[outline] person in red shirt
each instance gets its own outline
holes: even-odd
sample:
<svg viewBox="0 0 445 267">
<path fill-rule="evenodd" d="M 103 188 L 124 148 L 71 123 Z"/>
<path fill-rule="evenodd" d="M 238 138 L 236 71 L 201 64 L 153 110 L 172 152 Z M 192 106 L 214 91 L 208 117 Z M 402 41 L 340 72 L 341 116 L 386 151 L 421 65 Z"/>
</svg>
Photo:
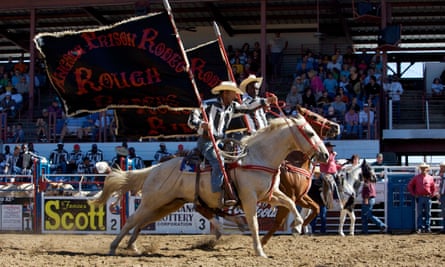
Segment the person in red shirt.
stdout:
<svg viewBox="0 0 445 267">
<path fill-rule="evenodd" d="M 431 233 L 430 223 L 431 221 L 431 208 L 432 202 L 431 198 L 435 195 L 435 185 L 434 178 L 430 175 L 428 173 L 430 167 L 427 163 L 423 163 L 418 166 L 420 170 L 420 174 L 416 175 L 409 181 L 408 186 L 408 192 L 416 198 L 417 220 L 417 233 Z"/>
</svg>

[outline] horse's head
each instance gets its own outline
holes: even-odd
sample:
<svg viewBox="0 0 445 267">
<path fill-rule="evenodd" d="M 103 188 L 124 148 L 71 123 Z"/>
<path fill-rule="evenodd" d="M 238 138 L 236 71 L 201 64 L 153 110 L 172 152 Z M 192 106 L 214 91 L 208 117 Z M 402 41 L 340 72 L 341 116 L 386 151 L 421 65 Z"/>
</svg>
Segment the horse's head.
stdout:
<svg viewBox="0 0 445 267">
<path fill-rule="evenodd" d="M 377 179 L 376 175 L 374 171 L 371 167 L 367 162 L 368 161 L 364 160 L 363 161 L 361 165 L 361 173 L 364 180 L 368 180 L 372 182 L 376 182 L 377 180 Z"/>
<path fill-rule="evenodd" d="M 318 134 L 321 137 L 333 138 L 340 134 L 340 125 L 334 122 L 329 120 L 318 114 L 309 110 L 298 105 L 297 108 L 299 113 L 303 115 L 308 122 L 314 129 Z"/>
<path fill-rule="evenodd" d="M 297 116 L 289 119 L 295 126 L 291 128 L 294 138 L 294 142 L 297 146 L 294 150 L 299 150 L 305 154 L 307 158 L 314 158 L 318 161 L 323 162 L 327 162 L 329 156 L 329 152 L 325 146 L 323 142 L 312 127 L 301 114 L 297 114 Z"/>
</svg>

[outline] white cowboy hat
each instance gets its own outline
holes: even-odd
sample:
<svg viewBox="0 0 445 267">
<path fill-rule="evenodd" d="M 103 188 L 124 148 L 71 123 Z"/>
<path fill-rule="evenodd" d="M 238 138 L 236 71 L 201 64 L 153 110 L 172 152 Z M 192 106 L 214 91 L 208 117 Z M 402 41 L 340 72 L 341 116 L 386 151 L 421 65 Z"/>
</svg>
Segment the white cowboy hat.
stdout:
<svg viewBox="0 0 445 267">
<path fill-rule="evenodd" d="M 103 161 L 99 162 L 98 161 L 95 165 L 96 169 L 97 169 L 98 173 L 102 174 L 106 172 L 109 168 L 109 166 L 107 162 Z"/>
<path fill-rule="evenodd" d="M 424 162 L 423 162 L 417 167 L 420 168 L 430 168 L 430 166 Z"/>
<path fill-rule="evenodd" d="M 442 161 L 440 164 L 440 166 L 445 166 L 445 161 Z"/>
<path fill-rule="evenodd" d="M 236 83 L 235 82 L 227 81 L 222 81 L 221 84 L 215 87 L 211 90 L 212 94 L 220 94 L 221 91 L 232 91 L 238 94 L 243 94 L 243 92 L 238 88 Z"/>
<path fill-rule="evenodd" d="M 256 88 L 260 88 L 262 83 L 263 79 L 262 77 L 256 77 L 256 76 L 251 74 L 245 79 L 241 82 L 240 86 L 240 90 L 244 92 L 244 93 L 246 92 L 246 88 L 248 84 L 255 82 L 255 86 Z"/>
</svg>

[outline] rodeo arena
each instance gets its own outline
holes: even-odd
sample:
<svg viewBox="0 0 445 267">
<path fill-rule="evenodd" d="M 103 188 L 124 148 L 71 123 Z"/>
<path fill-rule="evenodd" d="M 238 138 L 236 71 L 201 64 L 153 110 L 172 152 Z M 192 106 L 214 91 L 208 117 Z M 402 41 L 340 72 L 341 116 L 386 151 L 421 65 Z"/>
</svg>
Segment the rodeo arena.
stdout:
<svg viewBox="0 0 445 267">
<path fill-rule="evenodd" d="M 358 0 L 270 1 L 158 0 L 124 1 L 99 0 L 33 1 L 18 0 L 0 2 L 0 255 L 10 266 L 119 266 L 427 266 L 445 263 L 443 244 L 445 229 L 445 2 L 438 0 Z M 374 257 L 360 248 L 374 245 Z M 313 258 L 321 249 L 335 254 Z M 206 245 L 190 244 L 192 238 L 199 243 L 212 238 Z M 158 243 L 159 249 L 148 248 L 147 242 Z M 78 247 L 62 246 L 74 239 Z M 401 256 L 408 251 L 419 256 Z M 434 251 L 424 251 L 422 247 L 432 247 Z"/>
</svg>

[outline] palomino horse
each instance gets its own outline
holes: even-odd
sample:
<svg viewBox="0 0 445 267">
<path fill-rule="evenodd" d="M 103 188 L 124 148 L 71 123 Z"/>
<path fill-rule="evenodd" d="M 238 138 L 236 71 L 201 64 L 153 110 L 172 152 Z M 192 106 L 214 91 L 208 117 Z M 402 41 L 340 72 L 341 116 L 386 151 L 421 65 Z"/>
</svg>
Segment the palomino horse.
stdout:
<svg viewBox="0 0 445 267">
<path fill-rule="evenodd" d="M 297 218 L 299 214 L 292 200 L 279 190 L 277 175 L 279 171 L 278 167 L 284 159 L 291 151 L 300 150 L 309 158 L 314 156 L 326 163 L 328 156 L 328 152 L 324 144 L 312 128 L 302 116 L 298 114 L 297 118 L 279 118 L 272 120 L 270 125 L 251 136 L 245 137 L 240 141 L 248 147 L 248 152 L 245 157 L 238 161 L 238 165 L 228 171 L 238 191 L 238 195 L 250 230 L 252 234 L 254 250 L 258 256 L 266 257 L 259 238 L 257 216 L 256 212 L 257 202 L 267 202 L 274 206 L 284 206 L 292 212 Z M 107 176 L 102 193 L 99 197 L 91 201 L 92 205 L 104 204 L 113 193 L 122 194 L 131 190 L 137 191 L 142 187 L 142 198 L 139 207 L 127 220 L 121 231 L 110 245 L 110 254 L 115 254 L 117 248 L 122 239 L 131 229 L 135 229 L 126 247 L 138 252 L 135 242 L 142 228 L 148 224 L 156 221 L 177 210 L 186 203 L 196 200 L 196 193 L 211 208 L 219 208 L 220 193 L 213 193 L 210 189 L 210 172 L 202 172 L 198 187 L 196 183 L 196 173 L 180 171 L 183 158 L 179 157 L 141 170 L 124 171 L 115 169 Z M 301 222 L 296 219 L 293 226 Z"/>
<path fill-rule="evenodd" d="M 311 159 L 304 156 L 305 155 L 298 151 L 292 151 L 286 158 L 287 163 L 281 166 L 280 179 L 280 189 L 298 205 L 304 208 L 310 209 L 312 212 L 305 218 L 302 227 L 307 226 L 318 214 L 320 209 L 318 204 L 310 198 L 307 193 L 309 189 L 312 176 L 310 171 Z M 320 115 L 302 107 L 297 106 L 299 114 L 303 115 L 308 122 L 314 129 L 318 133 L 320 137 L 325 138 L 325 137 L 332 138 L 338 135 L 341 127 L 336 123 L 326 119 Z M 270 229 L 263 237 L 261 242 L 264 246 L 273 235 L 284 223 L 289 212 L 289 210 L 283 207 L 277 207 L 277 212 L 274 224 Z M 329 191 L 327 187 L 323 192 L 325 199 L 330 199 Z M 323 183 L 327 186 L 330 185 L 329 183 Z"/>
<path fill-rule="evenodd" d="M 350 219 L 349 235 L 355 235 L 355 224 L 356 218 L 354 210 L 355 206 L 355 202 L 359 189 L 362 184 L 360 180 L 360 175 L 366 175 L 366 177 L 374 177 L 370 179 L 377 179 L 371 167 L 367 163 L 365 159 L 361 164 L 357 166 L 345 166 L 339 173 L 339 179 L 338 191 L 340 207 L 340 218 L 339 227 L 338 231 L 341 236 L 345 235 L 343 231 L 345 220 L 348 215 Z"/>
</svg>

